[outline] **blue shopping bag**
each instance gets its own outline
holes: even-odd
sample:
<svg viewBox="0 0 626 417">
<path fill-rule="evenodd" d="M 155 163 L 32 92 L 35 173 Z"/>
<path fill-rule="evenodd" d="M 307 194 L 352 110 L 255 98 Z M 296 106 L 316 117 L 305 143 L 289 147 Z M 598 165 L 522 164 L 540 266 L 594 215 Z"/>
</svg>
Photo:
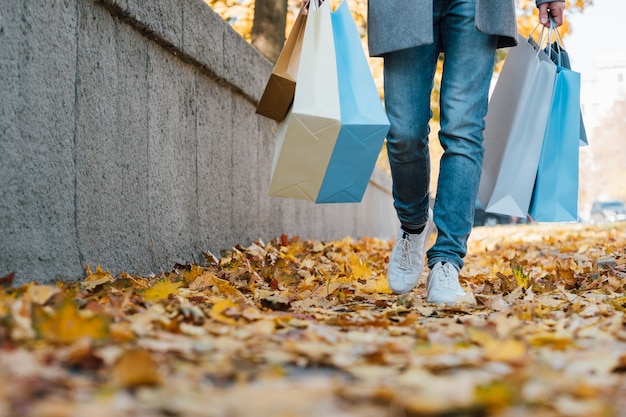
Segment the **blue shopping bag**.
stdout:
<svg viewBox="0 0 626 417">
<path fill-rule="evenodd" d="M 572 69 L 571 66 L 569 56 L 567 52 L 561 44 L 559 44 L 559 40 L 562 44 L 558 31 L 555 31 L 557 35 L 558 39 L 548 46 L 544 50 L 550 57 L 555 64 L 567 69 Z M 582 112 L 581 110 L 580 115 L 580 146 L 587 146 L 588 142 L 586 130 L 583 119 Z"/>
<path fill-rule="evenodd" d="M 578 185 L 579 163 L 580 120 L 580 74 L 569 69 L 558 66 L 551 108 L 545 133 L 529 213 L 532 219 L 538 222 L 555 222 L 578 221 Z"/>
<path fill-rule="evenodd" d="M 361 202 L 389 128 L 389 123 L 371 73 L 352 14 L 346 0 L 332 13 L 332 25 L 336 56 L 341 118 L 341 127 L 317 198 L 315 203 L 328 203 Z"/>
</svg>

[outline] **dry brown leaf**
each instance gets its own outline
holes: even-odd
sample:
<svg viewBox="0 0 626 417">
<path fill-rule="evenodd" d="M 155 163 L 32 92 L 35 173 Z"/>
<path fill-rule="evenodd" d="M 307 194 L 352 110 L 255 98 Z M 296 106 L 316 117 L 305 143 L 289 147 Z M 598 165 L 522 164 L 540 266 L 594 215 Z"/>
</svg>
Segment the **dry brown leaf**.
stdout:
<svg viewBox="0 0 626 417">
<path fill-rule="evenodd" d="M 119 358 L 113 369 L 113 376 L 116 383 L 121 386 L 127 388 L 132 388 L 145 385 L 156 385 L 162 383 L 162 377 L 157 368 L 157 363 L 152 354 L 147 350 L 140 348 L 126 350 Z"/>
</svg>

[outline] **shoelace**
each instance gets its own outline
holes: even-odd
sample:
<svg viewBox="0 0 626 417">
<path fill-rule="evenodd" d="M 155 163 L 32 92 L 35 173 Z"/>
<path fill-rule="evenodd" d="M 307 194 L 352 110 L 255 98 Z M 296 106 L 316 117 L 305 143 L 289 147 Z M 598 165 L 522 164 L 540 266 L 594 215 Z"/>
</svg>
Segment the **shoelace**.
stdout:
<svg viewBox="0 0 626 417">
<path fill-rule="evenodd" d="M 446 289 L 455 289 L 455 281 L 453 277 L 449 274 L 449 269 L 445 264 L 442 265 L 443 273 L 442 287 Z"/>
<path fill-rule="evenodd" d="M 400 249 L 401 253 L 400 262 L 400 267 L 404 269 L 410 269 L 412 266 L 411 254 L 412 252 L 412 244 L 406 234 L 404 234 L 400 243 Z"/>
<path fill-rule="evenodd" d="M 449 268 L 446 264 L 442 264 L 440 269 L 442 270 L 442 275 L 439 276 L 439 290 L 456 290 L 456 285 L 457 283 L 453 277 L 449 274 Z M 430 284 L 429 287 L 430 289 Z"/>
</svg>

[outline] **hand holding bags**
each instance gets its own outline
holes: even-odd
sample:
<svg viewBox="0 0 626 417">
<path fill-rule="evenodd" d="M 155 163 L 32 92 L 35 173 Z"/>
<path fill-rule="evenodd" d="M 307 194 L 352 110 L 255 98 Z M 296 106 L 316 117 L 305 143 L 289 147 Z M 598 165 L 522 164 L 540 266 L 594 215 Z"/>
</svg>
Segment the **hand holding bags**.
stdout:
<svg viewBox="0 0 626 417">
<path fill-rule="evenodd" d="M 317 9 L 313 1 L 307 21 L 293 107 L 279 127 L 269 195 L 310 200 L 319 203 L 358 202 L 362 199 L 389 127 L 388 121 L 370 71 L 353 18 L 345 1 L 331 14 L 328 0 Z"/>
</svg>

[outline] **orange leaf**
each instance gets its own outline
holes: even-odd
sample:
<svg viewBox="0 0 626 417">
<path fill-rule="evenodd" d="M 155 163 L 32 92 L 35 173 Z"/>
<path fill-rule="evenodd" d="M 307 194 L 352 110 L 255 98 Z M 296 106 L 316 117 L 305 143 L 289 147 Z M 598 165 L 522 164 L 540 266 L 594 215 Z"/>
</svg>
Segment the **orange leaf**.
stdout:
<svg viewBox="0 0 626 417">
<path fill-rule="evenodd" d="M 152 355 L 148 350 L 141 348 L 136 348 L 124 352 L 118 360 L 114 367 L 113 372 L 116 382 L 123 387 L 130 388 L 145 385 L 156 385 L 162 383 L 162 378 L 157 368 L 157 364 Z"/>
</svg>

